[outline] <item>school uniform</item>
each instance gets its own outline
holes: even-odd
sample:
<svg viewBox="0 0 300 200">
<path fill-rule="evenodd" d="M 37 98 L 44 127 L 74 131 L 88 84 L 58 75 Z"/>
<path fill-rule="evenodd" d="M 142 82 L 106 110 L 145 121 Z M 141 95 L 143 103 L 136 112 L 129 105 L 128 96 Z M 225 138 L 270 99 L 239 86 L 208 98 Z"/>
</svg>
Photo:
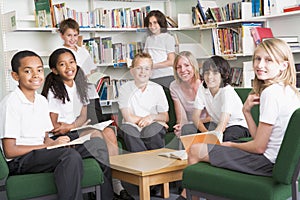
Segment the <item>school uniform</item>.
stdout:
<svg viewBox="0 0 300 200">
<path fill-rule="evenodd" d="M 272 171 L 286 130 L 291 116 L 296 109 L 300 107 L 300 101 L 298 96 L 290 86 L 283 86 L 283 84 L 277 83 L 279 84 L 274 84 L 264 89 L 260 96 L 260 112 L 259 121 L 265 123 L 273 125 L 273 128 L 265 152 L 262 154 L 254 154 L 236 148 L 232 148 L 218 145 L 208 145 L 208 148 L 210 163 L 215 166 L 229 169 L 246 173 L 257 175 L 272 176 Z"/>
<path fill-rule="evenodd" d="M 163 112 L 167 112 L 169 107 L 165 94 L 161 86 L 153 82 L 149 81 L 147 85 L 145 90 L 143 91 L 136 87 L 134 81 L 130 81 L 121 86 L 118 99 L 119 109 L 130 108 L 133 114 L 137 116 L 143 117 L 152 114 L 157 114 Z M 166 131 L 165 127 L 162 124 L 155 122 L 145 127 L 140 131 L 136 124 L 131 124 L 126 122 L 121 124 L 121 136 L 124 140 L 129 151 L 134 152 L 143 151 L 152 149 L 156 149 L 164 147 L 164 138 Z"/>
<path fill-rule="evenodd" d="M 151 35 L 146 38 L 144 51 L 150 54 L 153 60 L 153 63 L 159 63 L 167 60 L 168 53 L 175 53 L 175 40 L 173 36 L 168 33 L 161 33 L 157 35 Z M 174 74 L 172 65 L 167 67 L 154 69 L 152 71 L 151 81 L 155 82 L 165 87 L 169 88 L 170 83 L 174 80 Z"/>
<path fill-rule="evenodd" d="M 28 100 L 20 89 L 18 87 L 2 100 L 0 106 L 0 138 L 12 138 L 16 139 L 16 145 L 41 145 L 43 144 L 46 131 L 50 131 L 53 127 L 49 116 L 48 103 L 44 97 L 38 94 L 35 95 L 35 99 L 33 103 Z M 12 159 L 7 158 L 10 174 L 21 174 L 45 172 L 54 172 L 55 180 L 57 186 L 58 196 L 59 199 L 82 199 L 81 188 L 80 184 L 82 179 L 83 173 L 82 159 L 78 153 L 74 149 L 64 148 L 58 148 L 53 150 L 41 149 L 32 151 L 22 156 Z M 1 141 L 1 147 L 3 152 L 2 139 Z"/>
<path fill-rule="evenodd" d="M 215 96 L 212 95 L 208 88 L 204 88 L 202 84 L 198 90 L 195 100 L 194 104 L 194 108 L 201 110 L 206 109 L 211 118 L 211 122 L 215 124 L 219 124 L 221 120 L 220 118 L 222 113 L 226 113 L 231 114 L 225 130 L 223 133 L 223 141 L 229 141 L 236 140 L 243 137 L 249 137 L 250 135 L 248 130 L 247 123 L 242 112 L 243 105 L 241 100 L 238 95 L 235 91 L 233 87 L 229 85 L 219 89 L 219 90 Z"/>
<path fill-rule="evenodd" d="M 105 118 L 102 114 L 102 111 L 100 106 L 99 97 L 98 93 L 97 93 L 95 84 L 89 82 L 88 87 L 88 97 L 90 101 L 90 102 L 87 106 L 88 112 L 87 114 L 89 119 L 91 119 L 91 124 L 93 124 L 108 120 L 108 118 L 106 115 Z M 82 47 L 76 45 L 77 51 L 73 49 L 63 46 L 63 48 L 66 48 L 72 51 L 75 56 L 77 64 L 83 71 L 85 75 L 89 75 L 92 71 L 97 69 L 97 65 L 94 63 L 92 58 L 88 51 L 87 52 L 86 48 Z"/>
<path fill-rule="evenodd" d="M 54 97 L 53 93 L 50 89 L 47 97 L 49 106 L 49 112 L 58 113 L 58 122 L 62 122 L 70 124 L 73 123 L 80 114 L 83 106 L 88 105 L 89 101 L 85 102 L 81 102 L 80 99 L 75 82 L 74 81 L 72 87 L 65 85 L 70 101 L 67 101 L 64 103 L 60 100 Z M 101 194 L 103 198 L 107 195 L 112 197 L 112 182 L 111 171 L 109 162 L 107 146 L 104 140 L 100 138 L 91 138 L 91 140 L 86 142 L 82 145 L 76 146 L 75 149 L 80 152 L 82 156 L 84 155 L 92 157 L 96 159 L 101 167 L 103 171 L 105 176 L 105 180 L 101 187 Z M 79 136 L 78 132 L 71 132 L 66 135 L 69 136 L 71 140 L 78 138 Z M 83 146 L 90 152 L 86 152 L 80 148 Z M 90 151 L 89 148 L 93 148 L 94 145 L 97 149 Z M 93 145 L 89 144 L 95 142 L 98 144 Z"/>
</svg>

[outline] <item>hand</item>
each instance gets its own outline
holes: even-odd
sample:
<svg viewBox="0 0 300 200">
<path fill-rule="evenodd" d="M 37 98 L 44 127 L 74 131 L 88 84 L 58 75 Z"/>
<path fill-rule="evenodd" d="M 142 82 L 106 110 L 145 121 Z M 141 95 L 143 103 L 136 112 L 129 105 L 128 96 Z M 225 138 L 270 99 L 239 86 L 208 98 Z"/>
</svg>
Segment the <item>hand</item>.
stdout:
<svg viewBox="0 0 300 200">
<path fill-rule="evenodd" d="M 44 140 L 44 144 L 48 146 L 53 142 L 55 141 L 49 137 L 45 137 Z"/>
<path fill-rule="evenodd" d="M 243 113 L 247 113 L 251 111 L 251 110 L 254 105 L 259 105 L 260 101 L 260 97 L 256 94 L 252 94 L 248 95 L 248 96 L 245 102 L 244 101 L 243 109 Z"/>
<path fill-rule="evenodd" d="M 230 141 L 221 143 L 222 146 L 232 147 L 233 142 L 228 142 Z"/>
<path fill-rule="evenodd" d="M 173 126 L 174 130 L 174 134 L 179 138 L 181 135 L 181 129 L 182 125 L 181 124 L 177 124 Z"/>
<path fill-rule="evenodd" d="M 149 116 L 142 117 L 139 121 L 137 125 L 141 127 L 144 127 L 150 125 L 153 121 L 152 117 L 150 116 L 152 115 L 147 115 Z"/>
<path fill-rule="evenodd" d="M 68 133 L 72 128 L 72 124 L 62 123 L 64 122 L 59 122 L 59 124 L 58 122 L 59 126 L 57 126 L 52 130 L 50 131 L 55 135 L 65 134 Z"/>
<path fill-rule="evenodd" d="M 67 136 L 61 136 L 59 137 L 55 140 L 51 140 L 54 141 L 47 146 L 53 146 L 59 144 L 64 144 L 70 142 L 70 138 Z"/>
</svg>

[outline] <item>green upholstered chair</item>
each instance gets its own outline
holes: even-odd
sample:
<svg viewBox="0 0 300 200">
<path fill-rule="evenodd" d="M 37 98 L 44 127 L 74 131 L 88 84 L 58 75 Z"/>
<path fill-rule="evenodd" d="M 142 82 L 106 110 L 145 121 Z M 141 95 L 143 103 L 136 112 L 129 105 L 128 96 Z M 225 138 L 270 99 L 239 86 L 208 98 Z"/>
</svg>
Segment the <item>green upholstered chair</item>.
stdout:
<svg viewBox="0 0 300 200">
<path fill-rule="evenodd" d="M 57 192 L 53 173 L 41 173 L 21 175 L 9 175 L 9 171 L 8 166 L 4 157 L 0 150 L 0 192 L 5 192 L 8 200 L 31 199 L 41 200 L 46 199 L 57 199 L 56 194 Z M 100 186 L 103 182 L 103 174 L 101 169 L 99 165 L 95 159 L 89 158 L 84 160 L 84 174 L 82 184 L 82 193 L 96 192 L 96 199 L 100 200 Z"/>
<path fill-rule="evenodd" d="M 188 199 L 191 199 L 191 195 L 203 197 L 209 199 L 241 199 L 245 200 L 249 199 L 254 200 L 260 199 L 277 200 L 287 199 L 291 197 L 294 200 L 300 199 L 297 197 L 299 189 L 298 185 L 300 166 L 300 108 L 293 113 L 286 131 L 273 171 L 273 177 L 268 177 L 251 175 L 225 169 L 214 167 L 207 163 L 198 163 L 187 167 L 183 173 L 183 187 L 187 189 Z"/>
</svg>

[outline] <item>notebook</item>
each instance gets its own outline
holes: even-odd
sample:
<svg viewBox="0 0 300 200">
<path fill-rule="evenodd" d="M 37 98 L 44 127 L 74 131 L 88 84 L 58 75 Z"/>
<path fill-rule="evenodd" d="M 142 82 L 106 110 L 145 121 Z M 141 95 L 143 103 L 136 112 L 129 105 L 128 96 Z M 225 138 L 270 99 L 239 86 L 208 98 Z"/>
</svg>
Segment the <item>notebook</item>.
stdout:
<svg viewBox="0 0 300 200">
<path fill-rule="evenodd" d="M 180 136 L 180 139 L 186 151 L 187 153 L 192 144 L 198 143 L 215 144 L 220 144 L 222 141 L 223 135 L 221 132 L 215 131 L 210 131 L 206 132 L 193 134 L 188 135 Z"/>
</svg>

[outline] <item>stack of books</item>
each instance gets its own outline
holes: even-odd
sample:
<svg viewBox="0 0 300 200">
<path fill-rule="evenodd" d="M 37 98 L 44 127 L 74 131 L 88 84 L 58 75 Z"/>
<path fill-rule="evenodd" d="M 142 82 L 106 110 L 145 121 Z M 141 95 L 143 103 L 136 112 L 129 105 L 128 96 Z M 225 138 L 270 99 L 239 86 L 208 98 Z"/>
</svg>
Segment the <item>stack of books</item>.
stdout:
<svg viewBox="0 0 300 200">
<path fill-rule="evenodd" d="M 299 41 L 298 36 L 278 36 L 277 38 L 284 40 L 290 47 L 292 51 L 300 51 L 300 45 Z"/>
</svg>

